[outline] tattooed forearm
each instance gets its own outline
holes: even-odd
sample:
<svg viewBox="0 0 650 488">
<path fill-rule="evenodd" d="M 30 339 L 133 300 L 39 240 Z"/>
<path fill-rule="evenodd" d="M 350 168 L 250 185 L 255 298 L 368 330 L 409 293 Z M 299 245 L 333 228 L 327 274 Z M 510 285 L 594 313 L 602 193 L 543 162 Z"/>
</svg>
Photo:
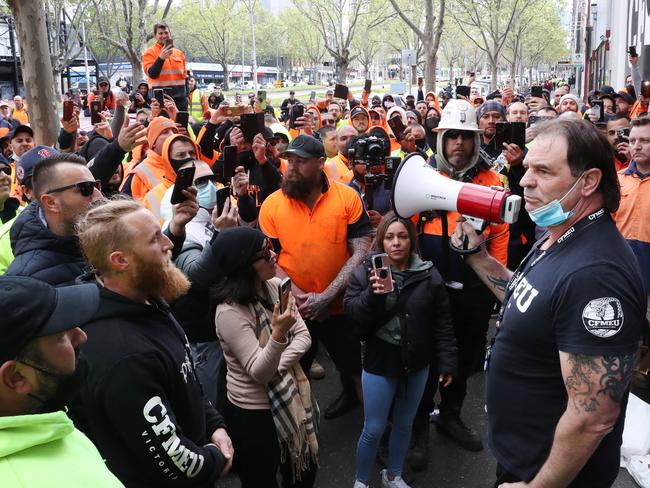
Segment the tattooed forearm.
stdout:
<svg viewBox="0 0 650 488">
<path fill-rule="evenodd" d="M 365 236 L 363 237 L 353 238 L 348 241 L 351 253 L 350 257 L 343 266 L 337 275 L 327 288 L 321 293 L 330 301 L 332 300 L 341 293 L 347 284 L 352 273 L 357 266 L 361 263 L 368 252 L 371 242 L 371 236 Z"/>
<path fill-rule="evenodd" d="M 506 287 L 508 283 L 508 280 L 503 278 L 487 274 L 486 278 L 493 288 L 505 292 Z"/>
<path fill-rule="evenodd" d="M 628 386 L 639 355 L 635 353 L 630 355 L 608 356 L 590 356 L 578 354 L 569 354 L 568 360 L 570 364 L 570 373 L 565 380 L 565 385 L 574 406 L 578 411 L 593 412 L 600 406 L 599 397 L 605 395 L 615 402 L 619 404 Z"/>
</svg>

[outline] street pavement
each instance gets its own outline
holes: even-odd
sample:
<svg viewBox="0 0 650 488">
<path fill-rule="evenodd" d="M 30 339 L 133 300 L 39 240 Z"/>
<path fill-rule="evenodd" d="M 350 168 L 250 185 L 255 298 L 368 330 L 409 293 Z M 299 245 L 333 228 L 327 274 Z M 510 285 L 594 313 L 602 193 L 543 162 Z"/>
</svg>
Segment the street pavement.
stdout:
<svg viewBox="0 0 650 488">
<path fill-rule="evenodd" d="M 496 464 L 488 449 L 478 453 L 464 451 L 447 438 L 438 434 L 432 424 L 430 439 L 430 462 L 426 471 L 416 474 L 415 480 L 411 485 L 415 488 L 492 488 Z M 363 422 L 362 409 L 358 409 L 340 418 L 333 420 L 322 420 L 319 436 L 320 455 L 319 453 L 320 467 L 315 488 L 352 488 L 354 483 L 356 446 Z M 477 374 L 468 382 L 468 393 L 463 412 L 463 417 L 467 424 L 481 432 L 484 440 L 487 426 L 487 421 L 484 409 L 484 374 Z M 338 376 L 332 362 L 326 357 L 322 357 L 318 360 L 325 366 L 327 373 L 325 380 L 311 382 L 322 411 L 339 394 Z M 613 488 L 636 488 L 636 484 L 625 470 L 621 470 Z M 217 488 L 233 488 L 241 486 L 236 476 L 231 474 L 228 478 L 217 483 Z M 371 480 L 371 488 L 380 488 L 381 484 L 378 474 L 381 467 L 376 465 L 375 474 Z"/>
</svg>

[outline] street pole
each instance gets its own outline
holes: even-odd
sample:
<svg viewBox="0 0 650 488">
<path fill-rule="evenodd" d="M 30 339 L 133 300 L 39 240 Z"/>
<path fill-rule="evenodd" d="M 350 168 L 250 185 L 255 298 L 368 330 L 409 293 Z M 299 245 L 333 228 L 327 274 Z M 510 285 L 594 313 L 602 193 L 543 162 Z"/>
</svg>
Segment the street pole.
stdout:
<svg viewBox="0 0 650 488">
<path fill-rule="evenodd" d="M 87 93 L 90 93 L 89 67 L 88 64 L 87 45 L 85 25 L 85 22 L 82 22 L 82 31 L 83 45 L 84 59 L 85 75 L 86 81 Z"/>
<path fill-rule="evenodd" d="M 247 4 L 249 12 L 249 19 L 251 32 L 252 42 L 252 70 L 254 89 L 256 92 L 258 88 L 257 73 L 256 48 L 255 40 L 254 21 L 254 8 L 255 0 L 248 0 Z"/>
</svg>

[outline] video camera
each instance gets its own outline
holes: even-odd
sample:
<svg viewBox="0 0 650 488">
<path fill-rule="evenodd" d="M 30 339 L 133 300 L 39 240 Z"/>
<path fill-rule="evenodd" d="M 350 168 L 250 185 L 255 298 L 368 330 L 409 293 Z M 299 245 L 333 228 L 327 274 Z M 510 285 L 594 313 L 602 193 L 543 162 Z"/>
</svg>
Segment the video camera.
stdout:
<svg viewBox="0 0 650 488">
<path fill-rule="evenodd" d="M 357 137 L 348 148 L 347 153 L 348 158 L 352 164 L 365 164 L 366 170 L 364 177 L 365 191 L 364 199 L 368 210 L 374 210 L 374 190 L 378 184 L 383 183 L 385 189 L 389 191 L 392 187 L 393 178 L 402 158 L 396 157 L 390 157 L 390 140 L 387 138 L 367 134 Z"/>
</svg>

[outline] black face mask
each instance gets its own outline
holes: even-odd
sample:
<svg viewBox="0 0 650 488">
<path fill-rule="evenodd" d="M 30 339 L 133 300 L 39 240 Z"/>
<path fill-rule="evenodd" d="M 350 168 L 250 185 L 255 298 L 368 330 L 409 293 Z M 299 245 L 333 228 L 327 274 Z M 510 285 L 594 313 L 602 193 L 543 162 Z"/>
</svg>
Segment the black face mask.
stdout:
<svg viewBox="0 0 650 488">
<path fill-rule="evenodd" d="M 188 158 L 180 159 L 171 159 L 170 157 L 170 163 L 175 173 L 179 173 L 178 172 L 182 166 L 188 162 L 194 161 L 196 159 L 192 157 L 186 157 Z"/>
<path fill-rule="evenodd" d="M 44 374 L 57 379 L 58 383 L 56 390 L 49 398 L 44 398 L 33 393 L 27 394 L 41 403 L 43 407 L 40 413 L 46 413 L 53 412 L 64 409 L 72 399 L 76 397 L 86 380 L 88 372 L 87 360 L 83 354 L 78 353 L 75 370 L 73 373 L 66 375 L 54 373 L 32 363 L 23 361 L 21 362 L 31 367 Z"/>
<path fill-rule="evenodd" d="M 440 119 L 434 117 L 430 117 L 425 120 L 425 125 L 427 129 L 431 131 L 436 128 L 438 127 Z"/>
</svg>

